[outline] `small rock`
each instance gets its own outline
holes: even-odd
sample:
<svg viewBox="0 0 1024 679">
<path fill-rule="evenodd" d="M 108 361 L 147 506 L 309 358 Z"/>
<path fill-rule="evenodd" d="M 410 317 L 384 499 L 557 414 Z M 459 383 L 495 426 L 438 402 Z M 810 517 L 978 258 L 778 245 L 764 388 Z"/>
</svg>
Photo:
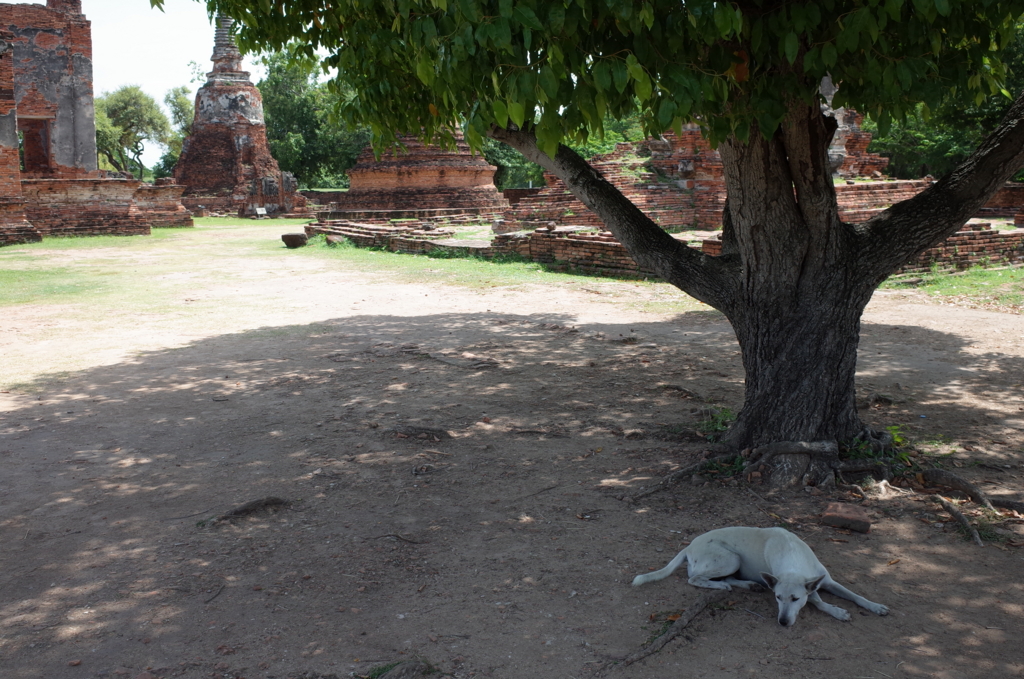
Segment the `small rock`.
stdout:
<svg viewBox="0 0 1024 679">
<path fill-rule="evenodd" d="M 869 515 L 864 509 L 858 506 L 842 503 L 830 503 L 822 515 L 822 523 L 828 525 L 866 533 L 870 530 L 871 522 Z"/>
</svg>

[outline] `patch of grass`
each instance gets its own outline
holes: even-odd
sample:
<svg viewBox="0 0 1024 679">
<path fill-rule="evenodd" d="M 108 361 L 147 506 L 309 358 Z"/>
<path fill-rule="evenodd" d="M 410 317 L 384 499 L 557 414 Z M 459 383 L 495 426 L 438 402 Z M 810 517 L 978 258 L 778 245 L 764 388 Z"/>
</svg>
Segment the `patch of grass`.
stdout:
<svg viewBox="0 0 1024 679">
<path fill-rule="evenodd" d="M 700 473 L 703 475 L 718 479 L 731 478 L 741 474 L 747 462 L 742 456 L 738 455 L 731 460 L 726 462 L 717 462 L 706 466 Z"/>
<path fill-rule="evenodd" d="M 389 664 L 381 665 L 374 668 L 365 676 L 365 679 L 377 679 L 402 663 L 400 662 L 395 662 Z"/>
<path fill-rule="evenodd" d="M 964 271 L 955 273 L 934 270 L 921 276 L 922 280 L 916 287 L 929 295 L 963 306 L 988 308 L 1000 311 L 1015 313 L 1024 313 L 1024 268 L 995 268 L 973 267 Z M 883 287 L 895 288 L 904 286 L 898 279 L 885 283 Z"/>
<path fill-rule="evenodd" d="M 113 287 L 110 280 L 97 278 L 82 270 L 64 267 L 33 269 L 0 269 L 0 307 L 21 304 L 31 304 L 46 303 L 53 304 L 68 303 L 85 296 L 109 293 Z M 116 275 L 116 271 L 109 274 Z"/>
<path fill-rule="evenodd" d="M 698 422 L 695 428 L 700 433 L 708 440 L 713 442 L 718 440 L 730 427 L 736 416 L 729 408 L 707 408 L 702 411 L 701 415 L 702 419 Z"/>
</svg>

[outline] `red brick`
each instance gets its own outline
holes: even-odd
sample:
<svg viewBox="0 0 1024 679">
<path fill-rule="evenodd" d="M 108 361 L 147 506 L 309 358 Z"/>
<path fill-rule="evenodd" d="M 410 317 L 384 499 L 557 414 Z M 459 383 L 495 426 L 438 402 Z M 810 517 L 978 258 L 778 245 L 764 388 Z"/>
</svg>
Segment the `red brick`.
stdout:
<svg viewBox="0 0 1024 679">
<path fill-rule="evenodd" d="M 869 532 L 871 525 L 870 517 L 862 507 L 845 503 L 830 503 L 822 515 L 822 523 L 832 526 L 862 532 Z"/>
</svg>

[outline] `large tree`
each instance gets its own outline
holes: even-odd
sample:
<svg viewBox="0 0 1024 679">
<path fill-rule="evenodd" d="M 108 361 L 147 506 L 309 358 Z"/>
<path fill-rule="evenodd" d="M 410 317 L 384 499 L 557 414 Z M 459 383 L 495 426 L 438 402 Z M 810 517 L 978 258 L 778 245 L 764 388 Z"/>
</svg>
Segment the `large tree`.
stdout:
<svg viewBox="0 0 1024 679">
<path fill-rule="evenodd" d="M 268 55 L 263 60 L 267 75 L 257 84 L 263 100 L 268 139 L 271 150 L 283 170 L 292 172 L 303 186 L 322 188 L 334 188 L 348 186 L 346 171 L 354 165 L 359 155 L 370 139 L 366 128 L 350 129 L 337 121 L 335 114 L 337 106 L 352 93 L 342 88 L 330 88 L 318 80 L 319 60 L 303 57 L 289 49 Z"/>
<path fill-rule="evenodd" d="M 146 171 L 141 159 L 147 141 L 164 144 L 170 132 L 170 127 L 167 119 L 153 98 L 134 85 L 126 85 L 111 93 L 105 93 L 95 99 L 97 126 L 97 151 L 119 172 L 137 172 L 140 180 Z"/>
<path fill-rule="evenodd" d="M 345 107 L 350 119 L 370 125 L 378 145 L 410 131 L 431 139 L 450 139 L 460 124 L 473 145 L 487 135 L 508 144 L 556 175 L 603 220 L 636 261 L 696 298 L 722 311 L 735 329 L 746 373 L 745 402 L 726 440 L 739 448 L 788 441 L 832 442 L 875 437 L 860 421 L 855 405 L 854 380 L 861 315 L 875 288 L 902 264 L 955 232 L 1024 162 L 1024 99 L 1018 99 L 1003 122 L 961 166 L 920 194 L 856 226 L 840 221 L 827 150 L 837 123 L 822 114 L 819 86 L 825 75 L 840 86 L 832 105 L 853 107 L 874 117 L 883 128 L 921 102 L 935 108 L 952 89 L 999 95 L 1004 76 L 999 52 L 1012 38 L 1024 0 L 736 0 L 208 0 L 209 8 L 237 18 L 242 49 L 279 49 L 299 39 L 310 58 L 325 50 L 325 61 L 357 95 Z M 721 257 L 708 257 L 666 234 L 566 145 L 601 133 L 606 114 L 621 119 L 639 107 L 648 134 L 696 121 L 722 154 L 728 195 Z"/>
</svg>

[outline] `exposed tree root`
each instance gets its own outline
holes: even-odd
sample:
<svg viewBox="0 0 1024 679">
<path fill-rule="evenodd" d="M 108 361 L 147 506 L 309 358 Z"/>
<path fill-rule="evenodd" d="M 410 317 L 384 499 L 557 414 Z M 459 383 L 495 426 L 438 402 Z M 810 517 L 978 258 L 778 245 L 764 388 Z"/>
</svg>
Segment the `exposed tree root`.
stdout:
<svg viewBox="0 0 1024 679">
<path fill-rule="evenodd" d="M 732 593 L 726 590 L 713 590 L 703 594 L 695 603 L 685 610 L 682 616 L 671 625 L 666 632 L 643 648 L 619 660 L 606 663 L 597 669 L 595 673 L 600 673 L 612 666 L 626 667 L 659 652 L 664 646 L 684 632 L 687 626 L 701 613 L 710 606 L 724 600 Z"/>
<path fill-rule="evenodd" d="M 992 505 L 999 508 L 1013 510 L 1019 513 L 1024 513 L 1024 502 L 999 499 L 997 498 L 991 500 Z"/>
<path fill-rule="evenodd" d="M 248 502 L 220 515 L 214 519 L 215 522 L 226 521 L 252 515 L 262 510 L 273 507 L 285 507 L 289 505 L 290 501 L 275 497 L 267 497 L 260 499 Z"/>
<path fill-rule="evenodd" d="M 977 530 L 972 526 L 967 518 L 948 501 L 940 496 L 937 495 L 932 498 L 940 503 L 944 510 L 960 523 L 968 532 L 976 545 L 983 547 L 984 544 Z"/>
<path fill-rule="evenodd" d="M 964 492 L 976 503 L 984 506 L 994 512 L 995 508 L 990 500 L 980 489 L 961 477 L 947 470 L 935 469 L 928 469 L 920 473 L 919 477 L 923 484 L 941 486 Z"/>
<path fill-rule="evenodd" d="M 834 441 L 818 441 L 812 442 L 792 441 L 774 443 L 754 449 L 750 455 L 748 463 L 744 469 L 744 473 L 748 473 L 761 464 L 769 464 L 771 460 L 780 455 L 791 454 L 804 454 L 809 456 L 813 459 L 838 460 L 838 444 Z"/>
<path fill-rule="evenodd" d="M 632 503 L 658 492 L 665 490 L 673 486 L 686 477 L 700 471 L 705 467 L 717 463 L 726 463 L 731 461 L 737 457 L 736 453 L 728 453 L 728 454 L 706 459 L 699 462 L 676 471 L 664 478 L 656 484 L 642 489 L 627 499 Z"/>
</svg>

